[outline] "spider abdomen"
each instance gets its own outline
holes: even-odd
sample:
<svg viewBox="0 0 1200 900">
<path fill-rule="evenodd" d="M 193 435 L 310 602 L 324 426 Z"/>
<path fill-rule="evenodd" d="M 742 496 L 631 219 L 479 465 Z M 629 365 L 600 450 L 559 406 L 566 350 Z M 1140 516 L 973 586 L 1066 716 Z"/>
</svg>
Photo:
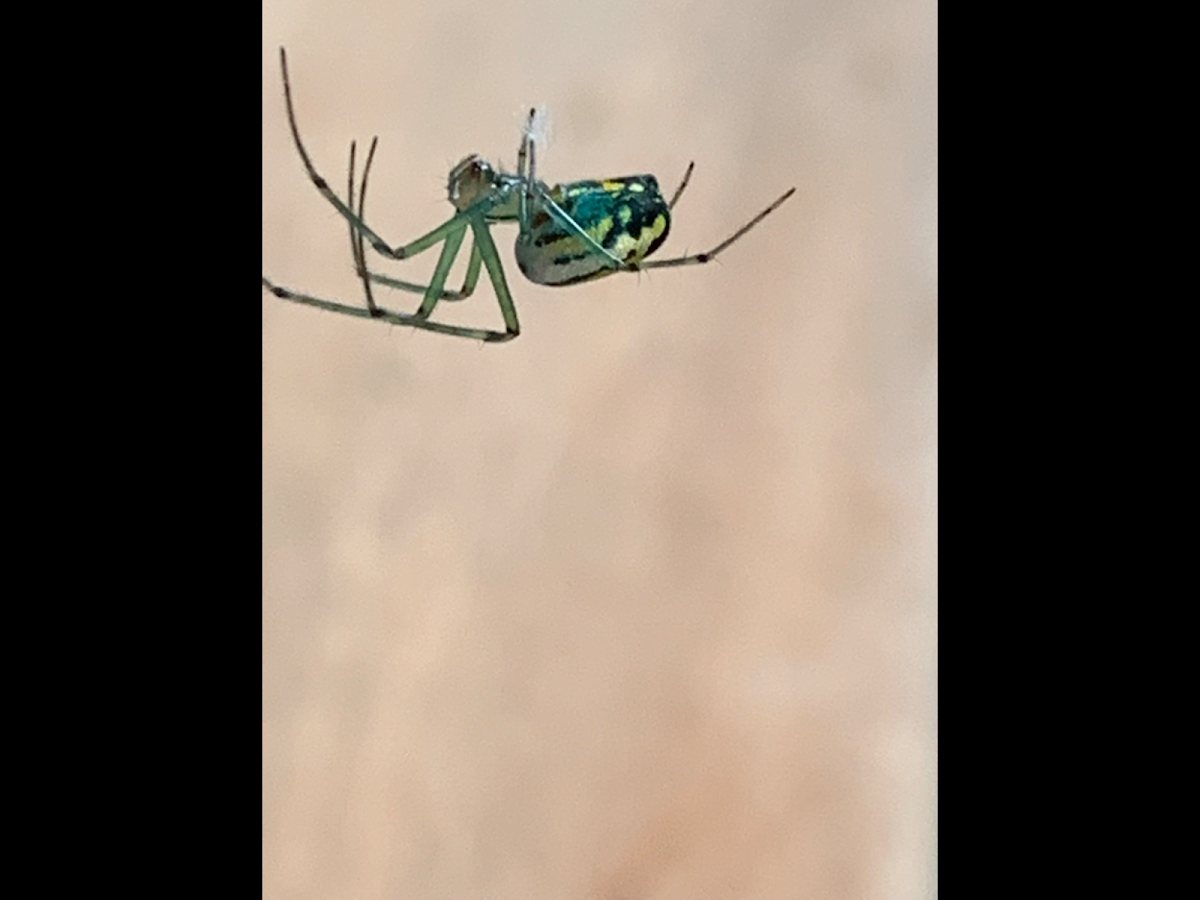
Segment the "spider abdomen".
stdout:
<svg viewBox="0 0 1200 900">
<path fill-rule="evenodd" d="M 601 247 L 623 263 L 638 262 L 653 253 L 668 236 L 671 213 L 652 174 L 610 179 L 579 181 L 556 186 L 547 191 L 548 196 Z M 515 253 L 521 272 L 532 282 L 553 286 L 568 285 L 618 272 L 611 261 L 577 234 L 563 226 L 545 207 L 538 208 L 535 201 L 535 209 L 530 213 L 528 227 L 518 236 Z"/>
</svg>

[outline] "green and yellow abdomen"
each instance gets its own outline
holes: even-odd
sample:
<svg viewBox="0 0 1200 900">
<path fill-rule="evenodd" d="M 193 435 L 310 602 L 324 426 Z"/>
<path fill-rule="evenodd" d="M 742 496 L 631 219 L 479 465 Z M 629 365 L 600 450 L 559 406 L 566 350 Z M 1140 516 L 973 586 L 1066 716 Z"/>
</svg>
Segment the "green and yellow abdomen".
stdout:
<svg viewBox="0 0 1200 900">
<path fill-rule="evenodd" d="M 653 175 L 640 175 L 613 179 L 580 181 L 556 186 L 547 192 L 549 197 L 599 245 L 623 263 L 639 262 L 657 249 L 668 236 L 671 213 Z M 551 286 L 570 285 L 617 272 L 612 262 L 577 234 L 569 231 L 544 208 L 535 208 L 530 215 L 528 232 L 522 232 L 516 243 L 516 258 L 522 273 L 533 282 Z"/>
</svg>

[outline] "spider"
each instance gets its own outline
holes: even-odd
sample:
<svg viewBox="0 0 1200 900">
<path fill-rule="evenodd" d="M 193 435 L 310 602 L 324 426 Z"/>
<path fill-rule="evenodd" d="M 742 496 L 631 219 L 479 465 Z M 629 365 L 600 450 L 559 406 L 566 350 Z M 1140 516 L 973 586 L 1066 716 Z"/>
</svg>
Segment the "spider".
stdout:
<svg viewBox="0 0 1200 900">
<path fill-rule="evenodd" d="M 496 223 L 515 221 L 520 225 L 514 252 L 521 272 L 532 282 L 552 286 L 570 285 L 620 272 L 709 263 L 793 195 L 794 186 L 709 252 L 644 262 L 667 238 L 671 211 L 690 180 L 695 163 L 690 163 L 670 202 L 665 201 L 652 174 L 572 182 L 551 187 L 536 179 L 536 140 L 532 137 L 535 113 L 532 109 L 521 141 L 516 175 L 504 173 L 473 153 L 450 170 L 447 195 L 456 212 L 448 221 L 406 245 L 392 247 L 364 222 L 367 182 L 378 138 L 372 140 L 355 200 L 355 142 L 351 143 L 346 202 L 342 200 L 316 170 L 302 142 L 296 120 L 285 50 L 281 47 L 280 58 L 287 114 L 294 142 L 311 182 L 348 223 L 353 260 L 366 297 L 365 309 L 298 293 L 262 277 L 262 286 L 279 298 L 336 312 L 490 342 L 510 341 L 521 333 L 516 312 L 490 227 Z M 483 266 L 488 270 L 506 330 L 477 329 L 434 322 L 429 318 L 440 301 L 460 301 L 473 293 Z M 442 250 L 428 285 L 413 284 L 368 270 L 364 239 L 383 257 L 402 261 L 440 244 Z M 390 311 L 375 304 L 372 283 L 424 295 L 418 310 L 411 314 Z M 457 291 L 446 288 L 446 281 L 469 228 L 474 239 L 462 288 Z"/>
</svg>

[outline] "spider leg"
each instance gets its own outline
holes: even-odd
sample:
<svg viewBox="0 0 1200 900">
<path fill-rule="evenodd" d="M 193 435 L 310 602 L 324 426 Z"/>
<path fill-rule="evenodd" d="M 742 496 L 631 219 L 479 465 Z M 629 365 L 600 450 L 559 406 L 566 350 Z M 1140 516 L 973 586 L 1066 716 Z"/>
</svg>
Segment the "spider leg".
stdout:
<svg viewBox="0 0 1200 900">
<path fill-rule="evenodd" d="M 672 210 L 682 194 L 689 182 L 694 169 L 695 164 L 693 160 L 689 164 L 681 182 L 668 204 L 668 209 Z"/>
<path fill-rule="evenodd" d="M 352 316 L 383 321 L 396 325 L 413 327 L 439 333 L 470 338 L 487 342 L 502 342 L 510 340 L 517 335 L 507 331 L 503 332 L 449 325 L 426 320 L 378 307 L 378 315 L 373 316 L 370 310 L 295 292 L 285 287 L 276 285 L 264 276 L 261 284 L 276 297 L 298 303 Z"/>
<path fill-rule="evenodd" d="M 361 219 L 329 186 L 327 182 L 316 170 L 301 140 L 295 114 L 287 68 L 286 51 L 281 46 L 280 51 L 281 67 L 289 125 L 295 145 L 311 181 L 318 190 L 356 230 L 361 231 L 377 252 L 392 259 L 402 260 L 415 255 L 443 241 L 449 233 L 460 229 L 464 223 L 456 217 L 406 245 L 393 248 Z"/>
<path fill-rule="evenodd" d="M 375 306 L 370 286 L 371 282 L 393 288 L 424 295 L 429 286 L 401 280 L 370 271 L 366 266 L 363 234 L 350 224 L 349 228 L 352 252 L 358 276 L 363 280 L 368 307 L 374 310 Z M 438 300 L 459 301 L 471 296 L 480 275 L 481 261 L 478 249 L 473 247 L 462 289 L 458 291 L 444 288 Z M 372 142 L 364 167 L 362 180 L 358 193 L 358 218 L 364 218 L 365 198 L 370 170 L 378 140 L 376 136 Z M 354 207 L 354 175 L 355 143 L 351 142 L 349 169 L 348 206 Z"/>
<path fill-rule="evenodd" d="M 532 146 L 534 142 L 531 136 L 536 110 L 531 108 L 526 126 L 523 130 L 518 156 L 517 176 L 525 184 L 519 199 L 518 220 L 523 233 L 528 221 L 528 208 L 532 198 L 531 187 L 533 178 L 532 172 L 536 162 L 528 162 L 529 174 L 527 174 L 527 161 L 533 158 L 533 152 Z"/>
<path fill-rule="evenodd" d="M 487 222 L 482 213 L 475 213 L 470 216 L 470 222 L 474 234 L 475 246 L 482 257 L 483 264 L 486 266 L 506 327 L 505 337 L 488 338 L 494 340 L 507 340 L 517 337 L 520 332 L 519 324 L 514 304 L 506 280 L 501 262 Z"/>
<path fill-rule="evenodd" d="M 349 238 L 356 272 L 362 282 L 368 309 L 373 317 L 379 316 L 379 309 L 375 303 L 371 288 L 371 282 L 365 261 L 364 246 L 362 234 L 352 225 L 348 225 Z M 363 181 L 359 195 L 359 216 L 361 219 L 365 206 L 365 195 L 368 176 L 378 140 L 376 135 L 372 140 L 367 159 L 364 165 Z M 356 142 L 352 140 L 349 153 L 347 202 L 350 207 L 354 207 L 354 177 Z"/>
</svg>

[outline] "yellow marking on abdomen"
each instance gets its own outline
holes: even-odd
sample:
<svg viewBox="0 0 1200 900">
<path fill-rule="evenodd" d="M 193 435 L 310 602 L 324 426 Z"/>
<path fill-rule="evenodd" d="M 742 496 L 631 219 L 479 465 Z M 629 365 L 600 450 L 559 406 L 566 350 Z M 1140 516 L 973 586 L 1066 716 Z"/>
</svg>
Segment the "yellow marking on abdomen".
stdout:
<svg viewBox="0 0 1200 900">
<path fill-rule="evenodd" d="M 605 216 L 588 229 L 588 233 L 595 239 L 597 243 L 602 243 L 612 229 L 614 223 L 612 216 Z"/>
<path fill-rule="evenodd" d="M 637 238 L 627 233 L 619 236 L 614 243 L 612 251 L 616 257 L 626 262 L 639 261 L 644 258 L 650 247 L 665 231 L 667 224 L 666 216 L 659 214 L 650 226 L 643 228 Z"/>
</svg>

